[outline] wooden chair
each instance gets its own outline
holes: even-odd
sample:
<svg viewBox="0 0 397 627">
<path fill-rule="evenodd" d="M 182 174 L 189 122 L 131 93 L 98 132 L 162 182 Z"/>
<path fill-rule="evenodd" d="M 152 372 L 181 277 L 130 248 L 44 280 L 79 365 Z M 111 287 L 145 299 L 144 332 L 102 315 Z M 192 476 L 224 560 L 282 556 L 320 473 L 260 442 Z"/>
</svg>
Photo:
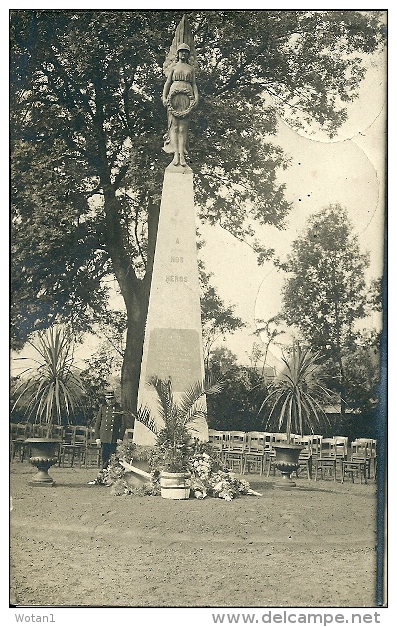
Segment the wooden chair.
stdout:
<svg viewBox="0 0 397 627">
<path fill-rule="evenodd" d="M 322 443 L 323 437 L 322 435 L 314 434 L 310 435 L 311 440 L 312 454 L 313 459 L 314 459 L 320 456 L 321 454 Z"/>
<path fill-rule="evenodd" d="M 67 426 L 64 431 L 63 435 L 63 439 L 60 448 L 59 460 L 58 465 L 64 467 L 65 465 L 65 461 L 70 462 L 70 465 L 73 466 L 74 456 L 74 444 L 75 432 L 76 426 Z"/>
<path fill-rule="evenodd" d="M 86 456 L 89 438 L 90 429 L 85 426 L 75 425 L 74 435 L 73 450 L 72 461 L 71 465 L 72 467 L 77 459 L 80 468 L 86 464 Z"/>
<path fill-rule="evenodd" d="M 275 467 L 276 459 L 276 453 L 273 447 L 275 443 L 275 434 L 271 434 L 271 446 L 267 449 L 265 444 L 265 466 L 267 470 L 266 475 L 268 478 L 273 470 L 273 476 L 275 476 L 276 466 Z"/>
<path fill-rule="evenodd" d="M 307 474 L 307 477 L 310 481 L 312 478 L 312 466 L 313 462 L 312 449 L 312 440 L 311 436 L 302 436 L 298 439 L 301 440 L 294 443 L 303 445 L 305 447 L 300 453 L 298 462 L 299 464 L 297 472 L 297 476 L 301 475 L 300 474 L 301 470 L 305 470 Z"/>
<path fill-rule="evenodd" d="M 371 461 L 372 463 L 373 471 L 373 475 L 376 480 L 377 462 L 377 440 L 368 438 L 357 438 L 352 444 L 352 456 L 356 458 L 363 457 L 365 456 L 367 460 L 367 474 L 368 478 L 371 478 Z M 366 450 L 364 450 L 366 446 Z"/>
<path fill-rule="evenodd" d="M 276 466 L 275 467 L 276 459 L 276 454 L 274 450 L 273 450 L 266 452 L 265 465 L 267 469 L 266 474 L 268 478 L 273 470 L 273 476 L 275 476 Z"/>
<path fill-rule="evenodd" d="M 265 452 L 265 434 L 261 432 L 248 432 L 247 434 L 246 447 L 243 459 L 243 474 L 251 471 L 258 472 L 261 476 L 264 470 Z"/>
<path fill-rule="evenodd" d="M 29 423 L 11 423 L 10 428 L 10 460 L 13 461 L 17 456 L 20 462 L 23 462 L 26 453 L 26 449 L 25 440 L 29 437 L 30 433 L 30 427 Z"/>
<path fill-rule="evenodd" d="M 30 437 L 41 438 L 42 438 L 47 436 L 47 428 L 45 425 L 37 424 L 35 423 L 30 426 Z"/>
<path fill-rule="evenodd" d="M 364 479 L 364 483 L 367 484 L 366 462 L 362 460 L 350 461 L 352 460 L 342 460 L 342 474 L 341 483 L 344 483 L 346 473 L 350 474 L 353 484 L 354 482 L 354 475 L 359 476 L 360 484 L 362 483 L 362 478 Z"/>
<path fill-rule="evenodd" d="M 315 476 L 314 478 L 317 482 L 319 471 L 321 474 L 321 478 L 324 479 L 326 474 L 330 474 L 334 481 L 336 481 L 336 458 L 326 457 L 328 458 L 317 458 L 315 465 Z"/>
<path fill-rule="evenodd" d="M 332 457 L 336 455 L 336 443 L 334 438 L 330 438 L 323 438 L 321 442 L 321 449 L 320 453 L 321 457 Z"/>
<path fill-rule="evenodd" d="M 314 460 L 315 470 L 315 476 L 314 478 L 317 482 L 319 471 L 321 474 L 321 478 L 324 479 L 326 474 L 330 474 L 334 481 L 336 481 L 336 467 L 337 463 L 336 452 L 336 446 L 334 438 L 323 438 L 322 443 L 321 451 L 319 456 Z"/>
<path fill-rule="evenodd" d="M 53 425 L 51 431 L 51 437 L 55 439 L 60 439 L 58 440 L 63 441 L 64 431 L 64 426 L 60 425 Z"/>
<path fill-rule="evenodd" d="M 367 439 L 359 439 L 351 442 L 351 454 L 350 463 L 359 465 L 364 467 L 365 475 L 365 479 L 370 478 L 371 449 L 371 445 Z M 356 473 L 361 476 L 361 468 L 357 466 Z"/>
<path fill-rule="evenodd" d="M 246 433 L 242 431 L 231 431 L 226 442 L 226 449 L 224 459 L 225 465 L 229 470 L 236 471 L 240 474 L 243 474 L 244 454 L 246 447 Z"/>
<path fill-rule="evenodd" d="M 361 485 L 363 478 L 366 485 L 367 483 L 367 477 L 369 477 L 370 461 L 370 444 L 366 441 L 352 441 L 351 456 L 351 460 L 342 460 L 342 477 L 341 482 L 343 484 L 346 474 L 350 474 L 353 484 L 355 476 L 359 478 Z"/>
<path fill-rule="evenodd" d="M 336 453 L 337 459 L 347 459 L 348 451 L 348 438 L 344 436 L 334 436 L 334 440 L 336 449 Z"/>
<path fill-rule="evenodd" d="M 84 464 L 85 468 L 89 467 L 93 465 L 98 468 L 101 466 L 101 447 L 97 445 L 95 437 L 95 428 L 88 428 L 86 447 L 84 458 Z"/>
<path fill-rule="evenodd" d="M 372 438 L 370 448 L 371 458 L 373 465 L 373 474 L 375 481 L 377 477 L 377 440 Z"/>
<path fill-rule="evenodd" d="M 274 442 L 274 434 L 269 432 L 264 432 L 264 445 L 265 453 L 272 451 L 272 446 Z"/>
<path fill-rule="evenodd" d="M 273 433 L 273 443 L 282 443 L 287 442 L 287 434 L 285 433 Z"/>
<path fill-rule="evenodd" d="M 220 462 L 224 463 L 224 459 L 226 452 L 226 445 L 227 439 L 225 431 L 211 429 L 209 432 L 209 443 L 213 454 Z"/>
</svg>

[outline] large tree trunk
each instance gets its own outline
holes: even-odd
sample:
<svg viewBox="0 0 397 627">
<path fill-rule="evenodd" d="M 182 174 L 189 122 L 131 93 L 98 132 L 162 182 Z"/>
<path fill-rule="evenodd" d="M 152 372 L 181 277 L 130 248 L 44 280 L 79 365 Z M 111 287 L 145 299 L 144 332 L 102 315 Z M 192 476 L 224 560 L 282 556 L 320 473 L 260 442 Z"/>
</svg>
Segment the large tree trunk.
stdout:
<svg viewBox="0 0 397 627">
<path fill-rule="evenodd" d="M 126 306 L 127 316 L 127 332 L 126 345 L 121 374 L 121 397 L 123 407 L 136 415 L 139 383 L 146 321 L 148 309 L 160 206 L 149 199 L 148 210 L 148 244 L 147 249 L 146 272 L 143 279 L 137 277 L 134 266 L 134 259 L 129 255 L 121 220 L 122 211 L 116 192 L 117 185 L 112 183 L 106 149 L 106 136 L 103 129 L 103 98 L 99 74 L 95 80 L 97 109 L 94 124 L 97 135 L 101 185 L 103 190 L 105 214 L 105 226 L 102 236 L 111 259 L 114 272 L 117 280 Z M 133 427 L 133 417 L 131 416 L 131 427 Z"/>
<path fill-rule="evenodd" d="M 127 335 L 121 375 L 121 399 L 123 408 L 128 410 L 136 416 L 139 383 L 147 314 L 148 310 L 159 214 L 159 206 L 150 202 L 148 209 L 148 249 L 145 275 L 143 279 L 137 278 L 133 265 L 133 260 L 129 258 L 124 242 L 120 221 L 120 207 L 118 199 L 112 186 L 108 185 L 104 189 L 106 221 L 106 232 L 104 236 L 111 259 L 114 271 L 126 306 L 127 316 Z M 129 427 L 133 428 L 134 419 L 132 415 L 127 421 Z"/>
<path fill-rule="evenodd" d="M 137 411 L 137 403 L 141 366 L 146 321 L 149 299 L 149 294 L 145 295 L 143 293 L 141 299 L 132 298 L 135 302 L 134 306 L 127 307 L 127 331 L 125 351 L 123 361 L 121 375 L 121 395 L 122 407 L 136 415 Z M 127 418 L 127 428 L 133 428 L 134 424 L 134 420 L 132 416 Z"/>
</svg>

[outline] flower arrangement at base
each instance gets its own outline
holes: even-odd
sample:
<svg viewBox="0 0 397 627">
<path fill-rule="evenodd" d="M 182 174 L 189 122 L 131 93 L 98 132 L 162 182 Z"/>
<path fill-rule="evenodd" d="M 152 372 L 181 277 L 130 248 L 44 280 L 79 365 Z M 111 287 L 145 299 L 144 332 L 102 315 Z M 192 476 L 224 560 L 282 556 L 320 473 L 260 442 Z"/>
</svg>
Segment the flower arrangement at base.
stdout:
<svg viewBox="0 0 397 627">
<path fill-rule="evenodd" d="M 228 471 L 219 471 L 210 477 L 210 488 L 212 496 L 225 499 L 225 500 L 230 501 L 241 494 L 245 494 L 254 493 L 250 490 L 250 486 L 247 481 L 238 479 L 233 474 Z"/>
<path fill-rule="evenodd" d="M 196 420 L 206 416 L 206 409 L 203 400 L 206 395 L 218 393 L 222 389 L 223 383 L 214 381 L 210 378 L 203 381 L 198 381 L 189 387 L 176 399 L 174 395 L 171 377 L 163 380 L 153 375 L 148 382 L 157 393 L 158 407 L 158 414 L 162 423 L 159 428 L 156 423 L 149 408 L 145 407 L 139 409 L 137 419 L 141 422 L 155 434 L 156 440 L 152 457 L 149 464 L 153 470 L 164 471 L 172 473 L 182 473 L 191 472 L 189 461 L 196 449 L 196 441 L 194 437 Z"/>
<path fill-rule="evenodd" d="M 89 483 L 109 486 L 113 495 L 120 496 L 126 495 L 141 496 L 160 496 L 160 474 L 159 465 L 162 466 L 164 459 L 164 453 L 155 447 L 145 447 L 146 451 L 141 451 L 136 445 L 131 443 L 118 445 L 116 453 L 111 456 L 108 467 L 100 471 L 94 481 Z M 236 478 L 234 474 L 223 467 L 220 461 L 211 454 L 210 447 L 205 443 L 195 441 L 191 446 L 191 455 L 188 459 L 186 468 L 191 474 L 191 496 L 200 499 L 211 497 L 219 498 L 230 501 L 241 495 L 250 495 L 261 496 L 261 494 L 252 490 L 248 481 Z M 135 454 L 138 458 L 143 456 L 148 459 L 151 467 L 151 481 L 140 487 L 132 487 L 125 478 L 125 469 L 120 460 L 133 464 Z"/>
<path fill-rule="evenodd" d="M 252 490 L 248 481 L 236 478 L 234 474 L 227 469 L 223 467 L 219 460 L 212 456 L 207 446 L 198 444 L 196 451 L 189 460 L 189 468 L 192 475 L 191 484 L 191 490 L 193 495 L 199 499 L 203 499 L 207 496 L 217 497 L 229 501 L 240 495 L 250 495 L 261 496 L 261 494 Z"/>
<path fill-rule="evenodd" d="M 124 467 L 119 460 L 124 460 L 129 464 L 133 464 L 134 459 L 148 459 L 150 455 L 152 447 L 139 447 L 134 443 L 122 443 L 117 446 L 116 453 L 111 456 L 107 468 L 100 470 L 95 480 L 88 483 L 92 484 L 109 486 L 113 495 L 120 496 L 125 495 L 148 496 L 156 496 L 160 494 L 159 479 L 159 472 L 151 472 L 152 478 L 150 482 L 139 487 L 130 486 L 126 478 L 126 472 Z"/>
</svg>

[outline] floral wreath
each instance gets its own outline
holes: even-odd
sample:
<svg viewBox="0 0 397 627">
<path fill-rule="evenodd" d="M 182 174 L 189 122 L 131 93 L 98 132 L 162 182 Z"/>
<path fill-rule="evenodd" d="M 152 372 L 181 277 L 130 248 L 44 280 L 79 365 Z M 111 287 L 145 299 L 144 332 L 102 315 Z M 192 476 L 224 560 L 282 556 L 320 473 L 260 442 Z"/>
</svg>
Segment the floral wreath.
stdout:
<svg viewBox="0 0 397 627">
<path fill-rule="evenodd" d="M 170 113 L 175 117 L 179 118 L 183 118 L 190 114 L 195 106 L 196 105 L 196 101 L 194 96 L 188 88 L 176 88 L 172 93 L 168 95 L 167 100 L 167 107 Z M 189 105 L 187 109 L 181 111 L 175 110 L 172 104 L 172 97 L 178 94 L 186 94 L 189 98 Z"/>
</svg>

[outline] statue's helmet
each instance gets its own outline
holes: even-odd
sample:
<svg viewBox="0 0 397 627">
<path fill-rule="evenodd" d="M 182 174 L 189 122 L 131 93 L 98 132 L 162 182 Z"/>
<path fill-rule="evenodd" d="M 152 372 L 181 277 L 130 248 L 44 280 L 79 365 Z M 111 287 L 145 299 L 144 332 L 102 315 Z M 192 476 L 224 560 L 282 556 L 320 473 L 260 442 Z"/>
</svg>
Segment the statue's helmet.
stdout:
<svg viewBox="0 0 397 627">
<path fill-rule="evenodd" d="M 185 43 L 181 43 L 177 48 L 177 52 L 182 51 L 180 50 L 185 50 L 190 53 L 190 47 Z"/>
</svg>

